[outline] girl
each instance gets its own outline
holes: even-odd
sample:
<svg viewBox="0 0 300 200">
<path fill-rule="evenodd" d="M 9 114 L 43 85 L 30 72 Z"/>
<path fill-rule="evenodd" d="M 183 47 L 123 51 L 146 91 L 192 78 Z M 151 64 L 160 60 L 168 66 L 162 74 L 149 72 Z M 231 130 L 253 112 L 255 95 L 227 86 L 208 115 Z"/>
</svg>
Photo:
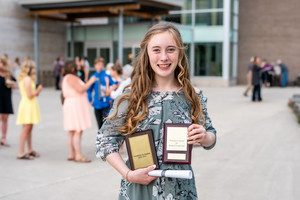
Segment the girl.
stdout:
<svg viewBox="0 0 300 200">
<path fill-rule="evenodd" d="M 87 89 L 96 81 L 96 77 L 92 76 L 88 82 L 84 83 L 77 75 L 77 71 L 75 62 L 71 61 L 67 61 L 64 67 L 64 78 L 62 84 L 62 89 L 64 98 L 65 98 L 63 106 L 64 125 L 64 129 L 69 132 L 68 137 L 68 141 L 69 155 L 68 160 L 78 162 L 91 162 L 91 160 L 83 156 L 81 150 L 81 138 L 83 130 L 91 126 L 91 122 L 88 108 Z"/>
<path fill-rule="evenodd" d="M 38 102 L 36 97 L 39 95 L 43 88 L 42 85 L 39 85 L 36 90 L 35 81 L 36 80 L 35 71 L 36 66 L 33 60 L 28 60 L 23 62 L 20 70 L 18 79 L 20 92 L 22 97 L 18 109 L 17 124 L 22 124 L 22 130 L 20 135 L 20 139 L 18 159 L 31 159 L 41 156 L 33 150 L 32 145 L 32 133 L 33 125 L 40 121 L 40 114 Z M 25 153 L 24 149 L 25 145 L 25 141 L 27 143 L 28 153 Z"/>
<path fill-rule="evenodd" d="M 121 186 L 119 199 L 141 199 L 145 200 L 156 199 L 197 199 L 195 180 L 168 178 L 161 177 L 157 178 L 148 175 L 148 172 L 154 170 L 154 166 L 131 171 L 127 160 L 126 165 L 119 153 L 119 147 L 123 144 L 125 134 L 133 134 L 137 131 L 152 129 L 158 162 L 160 169 L 171 169 L 186 170 L 191 169 L 191 166 L 186 164 L 168 164 L 162 163 L 163 128 L 163 123 L 194 123 L 188 129 L 188 143 L 193 144 L 200 143 L 204 148 L 209 149 L 213 147 L 216 141 L 216 132 L 207 113 L 206 102 L 206 97 L 199 91 L 193 88 L 190 82 L 188 61 L 184 51 L 182 39 L 178 30 L 174 25 L 167 23 L 165 24 L 157 24 L 148 30 L 140 45 L 140 53 L 135 62 L 132 77 L 131 88 L 126 90 L 122 96 L 117 98 L 111 111 L 109 116 L 98 133 L 96 155 L 107 161 L 124 177 L 121 182 Z"/>
<path fill-rule="evenodd" d="M 2 136 L 0 141 L 0 145 L 7 146 L 7 147 L 11 146 L 7 143 L 6 137 L 7 131 L 8 118 L 9 114 L 13 114 L 12 99 L 11 97 L 12 93 L 12 89 L 18 88 L 17 87 L 15 81 L 15 80 L 12 76 L 8 68 L 7 62 L 5 58 L 3 57 L 1 58 L 0 59 L 0 119 L 2 131 Z"/>
</svg>

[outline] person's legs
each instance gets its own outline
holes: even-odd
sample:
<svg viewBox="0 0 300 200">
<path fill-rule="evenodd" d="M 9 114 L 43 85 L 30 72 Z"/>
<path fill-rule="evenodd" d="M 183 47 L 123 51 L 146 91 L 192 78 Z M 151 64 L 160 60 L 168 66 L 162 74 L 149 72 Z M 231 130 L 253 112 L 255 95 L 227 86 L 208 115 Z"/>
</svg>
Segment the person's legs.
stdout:
<svg viewBox="0 0 300 200">
<path fill-rule="evenodd" d="M 69 131 L 68 136 L 68 143 L 69 155 L 68 160 L 74 160 L 75 156 L 75 151 L 73 142 L 73 138 L 75 133 L 75 131 Z"/>
<path fill-rule="evenodd" d="M 28 134 L 32 128 L 32 124 L 23 124 L 21 132 L 19 139 L 19 152 L 18 157 L 21 157 L 25 155 L 25 142 L 28 142 Z"/>
<path fill-rule="evenodd" d="M 59 84 L 60 80 L 60 75 L 56 76 L 55 77 L 56 81 L 55 85 L 56 83 L 56 90 L 59 90 L 60 88 Z"/>
<path fill-rule="evenodd" d="M 288 72 L 284 72 L 282 75 L 282 87 L 286 87 L 287 85 Z"/>
<path fill-rule="evenodd" d="M 101 109 L 101 118 L 99 130 L 101 128 L 104 122 L 104 119 L 107 117 L 108 113 L 109 107 L 108 107 Z"/>
<path fill-rule="evenodd" d="M 0 140 L 1 145 L 8 146 L 9 146 L 9 145 L 6 140 L 7 130 L 8 118 L 9 114 L 0 114 L 0 120 L 2 123 L 2 133 L 1 142 Z"/>
<path fill-rule="evenodd" d="M 261 85 L 258 85 L 257 88 L 258 101 L 262 101 L 261 94 Z"/>
<path fill-rule="evenodd" d="M 99 130 L 101 127 L 101 110 L 99 109 L 94 109 L 94 112 L 96 119 L 98 127 Z"/>
<path fill-rule="evenodd" d="M 256 85 L 254 85 L 252 95 L 252 101 L 255 101 L 256 92 L 257 88 Z"/>
<path fill-rule="evenodd" d="M 27 139 L 27 144 L 28 152 L 31 153 L 33 151 L 32 146 L 32 134 L 33 124 L 28 124 L 28 128 Z"/>
<path fill-rule="evenodd" d="M 82 155 L 81 148 L 81 141 L 82 131 L 78 132 L 79 131 L 75 131 L 74 134 L 73 139 L 73 143 L 75 151 L 75 160 L 73 161 L 78 162 L 91 162 L 91 160 L 87 158 L 86 158 Z"/>
</svg>

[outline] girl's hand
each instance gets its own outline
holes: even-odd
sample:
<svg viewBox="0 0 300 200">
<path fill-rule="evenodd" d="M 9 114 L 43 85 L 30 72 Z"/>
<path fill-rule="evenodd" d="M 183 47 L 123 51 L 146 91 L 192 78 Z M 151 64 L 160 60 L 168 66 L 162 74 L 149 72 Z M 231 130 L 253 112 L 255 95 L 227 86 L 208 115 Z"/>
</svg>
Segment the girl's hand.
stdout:
<svg viewBox="0 0 300 200">
<path fill-rule="evenodd" d="M 97 80 L 96 76 L 92 76 L 89 80 L 92 84 L 93 83 Z"/>
<path fill-rule="evenodd" d="M 43 87 L 40 83 L 37 88 L 37 91 L 40 92 L 42 91 Z"/>
<path fill-rule="evenodd" d="M 133 171 L 129 171 L 127 177 L 128 181 L 131 182 L 140 184 L 147 185 L 152 181 L 156 179 L 157 177 L 147 175 L 149 174 L 147 173 L 155 169 L 156 166 L 148 166 L 150 167 L 139 169 L 137 169 Z"/>
<path fill-rule="evenodd" d="M 198 124 L 193 124 L 188 127 L 188 144 L 193 144 L 198 143 L 202 144 L 206 141 L 207 137 L 207 133 L 203 126 Z"/>
</svg>

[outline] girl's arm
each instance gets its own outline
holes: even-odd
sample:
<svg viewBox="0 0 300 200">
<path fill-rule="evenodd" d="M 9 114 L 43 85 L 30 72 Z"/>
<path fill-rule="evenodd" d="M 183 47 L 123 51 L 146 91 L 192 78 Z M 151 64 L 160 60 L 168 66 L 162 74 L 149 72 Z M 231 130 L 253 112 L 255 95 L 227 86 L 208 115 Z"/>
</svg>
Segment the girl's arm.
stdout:
<svg viewBox="0 0 300 200">
<path fill-rule="evenodd" d="M 84 84 L 85 85 L 79 84 L 78 77 L 74 76 L 69 76 L 67 80 L 67 81 L 70 85 L 73 89 L 74 88 L 77 92 L 82 93 L 86 92 L 91 85 L 96 81 L 96 78 L 97 77 L 93 76 Z"/>
<path fill-rule="evenodd" d="M 216 139 L 216 137 L 214 133 L 206 131 L 204 127 L 202 125 L 196 124 L 192 124 L 192 125 L 188 127 L 188 143 L 191 144 L 200 143 L 202 146 L 207 147 L 208 147 L 214 144 Z"/>
<path fill-rule="evenodd" d="M 31 81 L 32 81 L 30 77 L 28 76 L 24 78 L 24 83 L 23 81 L 25 89 L 25 90 L 28 98 L 31 99 L 39 95 L 39 94 L 42 90 L 43 89 L 42 85 L 39 85 L 37 89 L 33 92 L 32 93 L 31 86 Z"/>
<path fill-rule="evenodd" d="M 88 80 L 88 71 L 86 66 L 84 66 L 85 80 L 86 83 Z"/>
<path fill-rule="evenodd" d="M 107 162 L 112 166 L 125 178 L 127 178 L 127 181 L 140 184 L 147 185 L 152 181 L 156 179 L 157 177 L 147 175 L 149 174 L 147 173 L 155 169 L 156 166 L 150 166 L 146 168 L 139 169 L 132 171 L 128 168 L 119 153 L 110 153 L 106 158 Z"/>
</svg>

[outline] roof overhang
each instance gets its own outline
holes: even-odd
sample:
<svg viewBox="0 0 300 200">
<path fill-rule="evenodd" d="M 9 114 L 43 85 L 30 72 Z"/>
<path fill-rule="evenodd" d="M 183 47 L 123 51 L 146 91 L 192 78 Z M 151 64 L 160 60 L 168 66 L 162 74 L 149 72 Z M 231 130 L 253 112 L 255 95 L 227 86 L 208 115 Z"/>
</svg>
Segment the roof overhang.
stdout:
<svg viewBox="0 0 300 200">
<path fill-rule="evenodd" d="M 123 10 L 125 16 L 134 16 L 144 18 L 154 18 L 159 19 L 161 15 L 168 14 L 170 10 L 178 10 L 182 5 L 183 1 L 179 0 L 96 0 L 52 0 L 19 0 L 19 4 L 30 11 L 30 15 L 37 15 L 44 18 L 60 20 L 65 21 L 75 21 L 82 18 L 110 17 L 114 17 L 118 16 L 121 9 Z"/>
</svg>

